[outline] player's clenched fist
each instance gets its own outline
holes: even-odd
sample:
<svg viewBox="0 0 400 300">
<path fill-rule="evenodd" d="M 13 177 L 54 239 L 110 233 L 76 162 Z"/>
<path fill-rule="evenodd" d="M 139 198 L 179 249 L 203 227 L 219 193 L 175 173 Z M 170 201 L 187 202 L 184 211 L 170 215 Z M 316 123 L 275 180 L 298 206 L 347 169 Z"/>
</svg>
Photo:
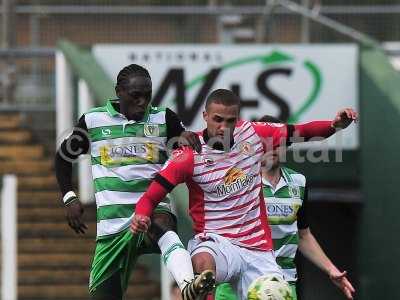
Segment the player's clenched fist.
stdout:
<svg viewBox="0 0 400 300">
<path fill-rule="evenodd" d="M 356 111 L 351 108 L 341 109 L 336 115 L 335 118 L 332 122 L 332 126 L 337 129 L 342 129 L 348 127 L 353 121 L 357 122 L 358 119 L 358 115 Z"/>
<path fill-rule="evenodd" d="M 147 232 L 151 224 L 151 221 L 149 217 L 143 215 L 135 214 L 133 217 L 130 228 L 131 228 L 131 232 L 135 234 L 141 232 Z"/>
</svg>

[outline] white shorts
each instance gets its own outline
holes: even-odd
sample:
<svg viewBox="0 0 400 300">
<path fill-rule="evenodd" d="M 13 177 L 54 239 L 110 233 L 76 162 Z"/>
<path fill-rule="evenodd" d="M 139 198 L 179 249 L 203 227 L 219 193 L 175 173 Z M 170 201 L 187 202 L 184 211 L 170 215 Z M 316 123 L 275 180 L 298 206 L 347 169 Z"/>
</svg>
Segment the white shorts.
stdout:
<svg viewBox="0 0 400 300">
<path fill-rule="evenodd" d="M 239 298 L 243 300 L 247 299 L 247 290 L 251 283 L 257 278 L 263 275 L 273 275 L 284 279 L 281 268 L 277 264 L 273 251 L 260 251 L 247 249 L 233 244 L 227 239 L 219 235 L 207 233 L 207 240 L 202 236 L 201 240 L 197 235 L 188 242 L 188 249 L 192 257 L 197 253 L 206 252 L 212 255 L 215 261 L 216 269 L 216 280 L 218 283 L 229 282 L 232 286 Z"/>
</svg>

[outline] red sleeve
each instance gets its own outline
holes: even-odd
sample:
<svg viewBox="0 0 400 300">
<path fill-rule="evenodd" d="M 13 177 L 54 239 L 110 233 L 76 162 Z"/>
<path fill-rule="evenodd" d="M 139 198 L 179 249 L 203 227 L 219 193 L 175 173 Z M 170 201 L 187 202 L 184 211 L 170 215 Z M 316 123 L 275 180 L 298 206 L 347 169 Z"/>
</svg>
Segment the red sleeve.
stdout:
<svg viewBox="0 0 400 300">
<path fill-rule="evenodd" d="M 268 151 L 280 145 L 285 145 L 287 141 L 288 133 L 288 127 L 286 124 L 278 123 L 256 122 L 251 122 L 252 126 L 257 134 L 262 140 L 265 151 Z"/>
<path fill-rule="evenodd" d="M 192 149 L 188 147 L 184 147 L 186 148 L 174 150 L 172 154 L 172 158 L 167 162 L 163 168 L 159 173 L 159 175 L 166 179 L 170 183 L 175 186 L 186 181 L 187 179 L 192 177 L 193 173 L 194 165 L 194 154 Z"/>
<path fill-rule="evenodd" d="M 313 121 L 307 123 L 295 125 L 290 125 L 278 123 L 252 122 L 252 125 L 256 132 L 262 139 L 265 151 L 275 148 L 280 145 L 289 145 L 294 142 L 303 142 L 311 140 L 309 139 L 320 140 L 327 138 L 335 133 L 337 131 L 332 126 L 332 121 Z"/>
<path fill-rule="evenodd" d="M 293 134 L 294 138 L 292 142 L 301 142 L 310 140 L 312 138 L 315 140 L 327 138 L 332 135 L 337 131 L 332 126 L 332 121 L 313 121 L 311 122 L 302 124 L 294 125 L 294 132 Z M 299 137 L 299 141 L 295 139 Z"/>
<path fill-rule="evenodd" d="M 162 185 L 156 181 L 152 181 L 152 182 L 146 192 L 142 196 L 137 203 L 135 209 L 135 213 L 140 215 L 144 215 L 150 217 L 152 214 L 154 209 L 158 204 L 161 200 L 165 198 L 169 191 Z"/>
<path fill-rule="evenodd" d="M 175 186 L 186 181 L 187 179 L 192 177 L 194 166 L 194 160 L 193 149 L 179 149 L 174 151 L 171 159 L 166 164 L 162 170 L 156 175 L 146 192 L 139 200 L 135 208 L 135 213 L 142 215 L 151 216 L 154 209 Z"/>
</svg>

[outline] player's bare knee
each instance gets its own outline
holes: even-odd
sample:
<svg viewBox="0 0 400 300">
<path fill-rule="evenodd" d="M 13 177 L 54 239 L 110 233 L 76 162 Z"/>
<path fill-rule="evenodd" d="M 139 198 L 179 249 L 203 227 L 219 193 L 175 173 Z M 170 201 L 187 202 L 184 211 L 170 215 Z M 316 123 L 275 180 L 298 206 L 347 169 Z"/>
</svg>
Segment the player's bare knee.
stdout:
<svg viewBox="0 0 400 300">
<path fill-rule="evenodd" d="M 212 270 L 215 274 L 215 263 L 214 258 L 210 253 L 206 252 L 199 252 L 192 256 L 192 262 L 194 270 L 196 273 L 200 273 L 203 271 L 208 270 Z"/>
<path fill-rule="evenodd" d="M 171 214 L 163 213 L 155 213 L 152 217 L 152 222 L 148 232 L 148 236 L 154 241 L 157 242 L 166 232 L 171 231 L 177 232 L 177 227 L 176 220 Z"/>
</svg>

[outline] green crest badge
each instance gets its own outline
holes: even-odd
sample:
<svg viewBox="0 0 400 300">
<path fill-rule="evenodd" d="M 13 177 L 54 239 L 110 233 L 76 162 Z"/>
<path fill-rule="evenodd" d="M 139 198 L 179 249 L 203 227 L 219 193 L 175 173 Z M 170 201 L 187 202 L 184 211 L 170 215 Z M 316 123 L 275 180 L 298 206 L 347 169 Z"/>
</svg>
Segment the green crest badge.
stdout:
<svg viewBox="0 0 400 300">
<path fill-rule="evenodd" d="M 144 127 L 144 135 L 147 137 L 158 137 L 160 132 L 159 127 L 158 125 L 154 124 L 145 124 Z"/>
<path fill-rule="evenodd" d="M 290 183 L 288 187 L 289 189 L 289 194 L 294 198 L 300 198 L 300 190 L 299 186 L 291 184 Z"/>
</svg>

